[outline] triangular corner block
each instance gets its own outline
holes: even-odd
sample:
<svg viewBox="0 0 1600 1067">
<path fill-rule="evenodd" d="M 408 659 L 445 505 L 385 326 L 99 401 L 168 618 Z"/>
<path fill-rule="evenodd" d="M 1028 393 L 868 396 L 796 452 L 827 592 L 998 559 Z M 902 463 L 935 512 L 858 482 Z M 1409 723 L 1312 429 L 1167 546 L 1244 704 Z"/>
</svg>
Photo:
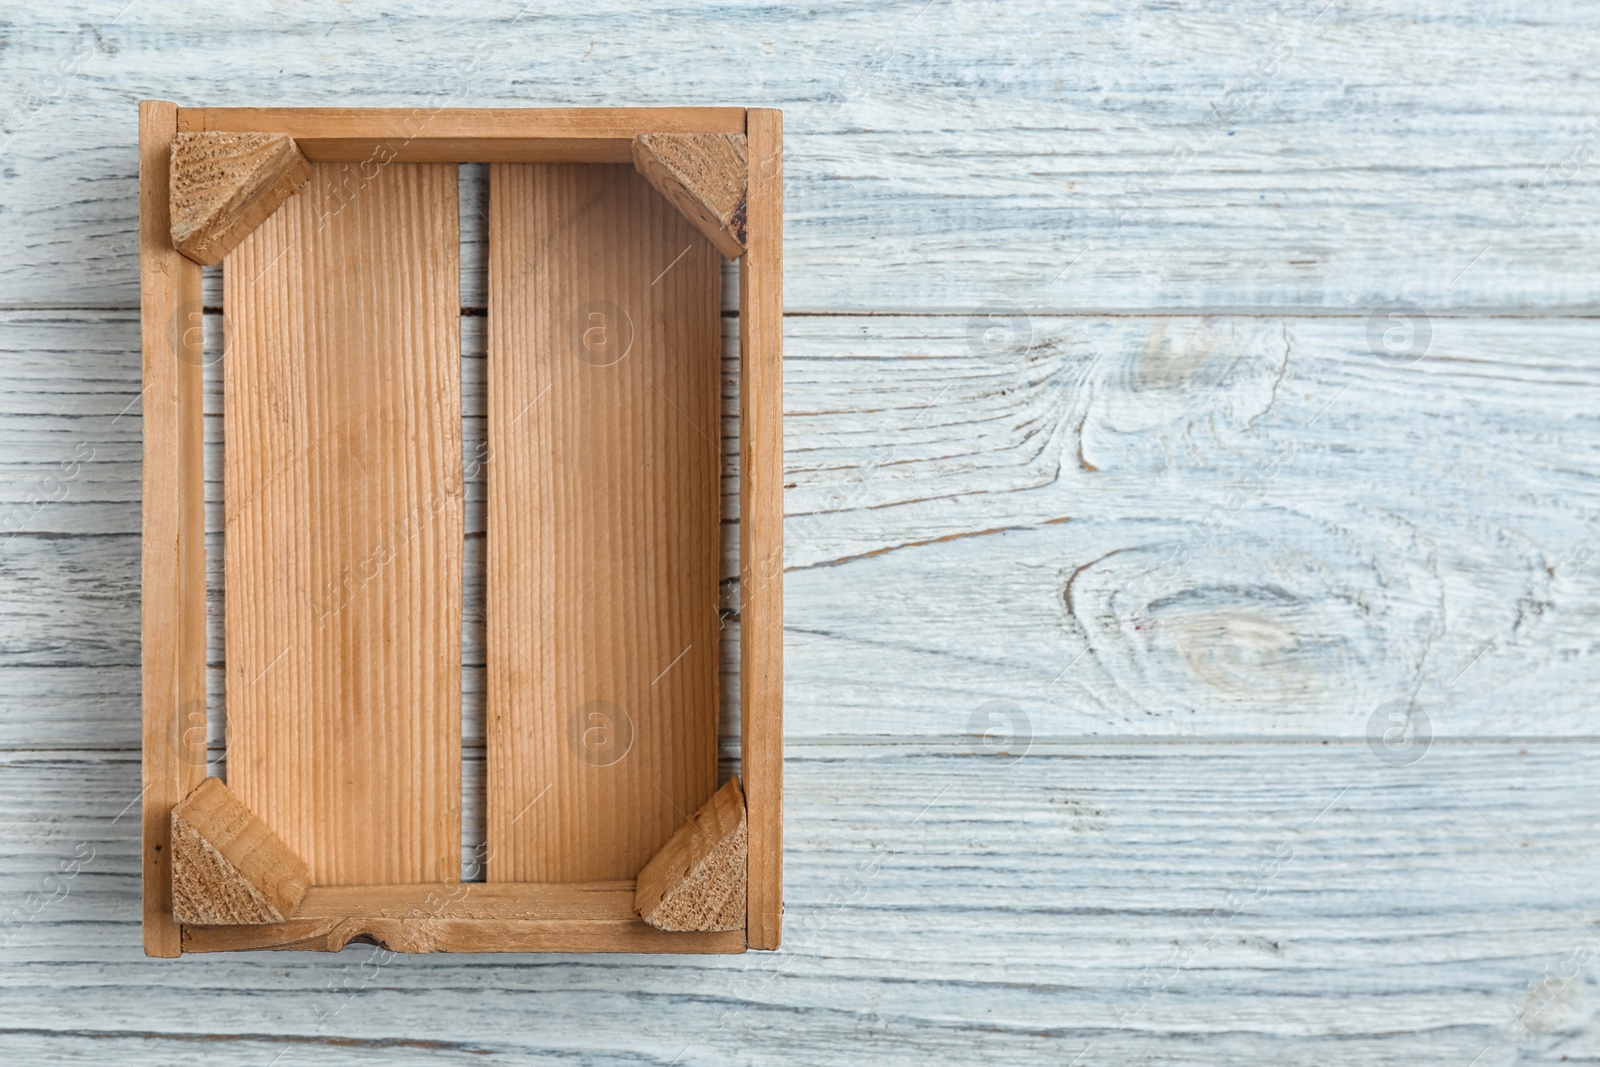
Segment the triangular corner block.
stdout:
<svg viewBox="0 0 1600 1067">
<path fill-rule="evenodd" d="M 216 778 L 208 778 L 172 810 L 171 828 L 173 912 L 178 922 L 199 925 L 276 923 L 291 917 L 303 898 L 310 883 L 309 867 Z"/>
<path fill-rule="evenodd" d="M 747 148 L 744 134 L 636 134 L 631 148 L 635 169 L 689 220 L 729 259 L 738 259 L 744 252 L 746 237 Z"/>
<path fill-rule="evenodd" d="M 170 173 L 171 239 L 176 250 L 203 266 L 217 263 L 309 179 L 309 165 L 287 133 L 177 132 L 173 138 Z"/>
<path fill-rule="evenodd" d="M 745 801 L 737 778 L 733 778 L 684 824 L 640 871 L 637 879 L 635 909 L 647 924 L 665 931 L 732 931 L 746 928 L 747 823 Z"/>
</svg>

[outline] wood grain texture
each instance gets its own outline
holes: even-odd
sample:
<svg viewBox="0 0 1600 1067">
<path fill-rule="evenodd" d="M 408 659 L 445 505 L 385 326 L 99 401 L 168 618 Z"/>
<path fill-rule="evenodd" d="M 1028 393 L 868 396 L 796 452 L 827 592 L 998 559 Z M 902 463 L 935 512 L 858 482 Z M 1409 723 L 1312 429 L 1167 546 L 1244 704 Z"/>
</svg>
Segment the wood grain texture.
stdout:
<svg viewBox="0 0 1600 1067">
<path fill-rule="evenodd" d="M 139 107 L 139 250 L 143 395 L 143 497 L 140 646 L 142 684 L 144 944 L 149 955 L 172 956 L 179 954 L 178 929 L 172 918 L 170 811 L 204 776 L 204 740 L 205 672 L 205 576 L 202 381 L 200 357 L 200 269 L 172 248 L 167 197 L 170 147 L 175 128 L 175 106 L 163 101 L 144 101 Z M 46 579 L 43 587 L 59 589 Z"/>
<path fill-rule="evenodd" d="M 682 134 L 648 133 L 634 137 L 631 158 L 637 171 L 704 234 L 730 260 L 743 255 L 746 236 L 747 143 L 744 134 Z"/>
<path fill-rule="evenodd" d="M 356 197 L 341 198 L 318 163 L 308 190 L 286 203 L 231 254 L 224 266 L 227 312 L 233 331 L 225 363 L 228 784 L 231 790 L 309 864 L 316 885 L 449 881 L 459 874 L 460 589 L 462 524 L 456 167 L 400 163 L 381 169 Z"/>
<path fill-rule="evenodd" d="M 246 928 L 234 926 L 184 927 L 185 952 L 234 951 L 261 948 L 340 951 L 354 938 L 370 938 L 391 952 L 538 952 L 739 953 L 745 949 L 742 927 L 734 932 L 665 932 L 644 924 L 633 910 L 634 883 L 630 880 L 616 882 L 445 884 L 432 885 L 316 887 L 310 891 L 291 922 Z"/>
<path fill-rule="evenodd" d="M 740 272 L 739 487 L 740 504 L 739 581 L 741 721 L 741 764 L 747 811 L 749 851 L 749 943 L 752 948 L 773 949 L 779 946 L 783 904 L 782 887 L 783 644 L 784 496 L 783 391 L 783 141 L 781 112 L 753 107 L 747 115 L 748 158 L 747 241 Z"/>
<path fill-rule="evenodd" d="M 129 8 L 120 18 L 87 0 L 68 0 L 12 18 L 8 67 L 22 116 L 5 124 L 10 171 L 0 173 L 0 201 L 14 207 L 0 279 L 0 306 L 132 306 L 133 131 L 122 110 L 140 92 L 211 104 L 377 105 L 411 108 L 757 102 L 788 113 L 788 307 L 798 311 L 966 311 L 1004 300 L 1036 312 L 1172 310 L 1357 313 L 1402 296 L 1433 311 L 1591 313 L 1597 309 L 1600 190 L 1590 158 L 1596 137 L 1571 87 L 1592 78 L 1600 12 L 1561 2 L 1536 11 L 1506 4 L 1398 3 L 1284 6 L 1264 0 L 1176 12 L 1165 2 L 1018 2 L 994 11 L 905 1 L 875 12 L 834 0 L 794 12 L 732 5 L 684 16 L 677 5 L 606 0 L 543 18 L 515 7 L 397 12 L 373 0 L 295 10 L 290 34 L 279 10 L 232 8 L 212 35 L 190 33 L 217 11 L 195 0 Z M 395 78 L 396 56 L 433 55 L 428 69 Z M 78 75 L 58 81 L 58 66 L 82 56 Z M 104 47 L 81 26 L 101 28 Z"/>
<path fill-rule="evenodd" d="M 863 1048 L 890 1065 L 983 1061 L 998 1049 L 1022 1064 L 1057 1065 L 1091 1046 L 1080 1065 L 1167 1059 L 1221 1063 L 1362 1064 L 1471 1063 L 1581 1063 L 1600 1037 L 1592 962 L 1575 968 L 1574 949 L 1593 944 L 1598 869 L 1591 843 L 1600 818 L 1600 748 L 1591 742 L 1440 743 L 1408 769 L 1380 763 L 1363 744 L 1039 744 L 1015 764 L 976 756 L 966 745 L 856 742 L 797 746 L 790 759 L 788 918 L 784 952 L 738 956 L 527 957 L 397 956 L 359 944 L 336 956 L 301 953 L 199 955 L 177 965 L 138 957 L 136 854 L 120 811 L 138 790 L 138 766 L 129 754 L 11 753 L 0 781 L 0 806 L 16 820 L 0 842 L 0 899 L 18 908 L 60 858 L 95 850 L 66 895 L 14 928 L 0 975 L 7 1050 L 87 1063 L 118 1049 L 132 1062 L 267 1061 L 280 1052 L 323 1060 L 481 1063 L 490 1056 L 614 1064 L 646 1054 L 686 1062 L 858 1062 Z"/>
<path fill-rule="evenodd" d="M 720 276 L 715 249 L 628 165 L 495 165 L 491 171 L 491 308 L 489 317 L 487 498 L 488 878 L 492 881 L 590 881 L 631 878 L 716 787 L 718 484 L 721 455 L 712 433 L 717 417 Z"/>
<path fill-rule="evenodd" d="M 281 134 L 251 133 L 180 132 L 174 135 L 170 178 L 173 245 L 184 255 L 202 265 L 216 265 L 255 227 L 309 179 L 308 165 L 291 138 Z"/>
<path fill-rule="evenodd" d="M 736 107 L 617 108 L 478 108 L 403 107 L 395 109 L 329 108 L 182 108 L 177 116 L 180 130 L 276 131 L 292 135 L 311 160 L 341 162 L 547 162 L 630 162 L 634 136 L 647 131 L 717 134 L 742 134 L 745 111 Z"/>
<path fill-rule="evenodd" d="M 1600 594 L 1591 517 L 1600 506 L 1600 424 L 1582 406 L 1600 383 L 1590 320 L 1435 319 L 1432 352 L 1408 368 L 1374 358 L 1363 320 L 1164 316 L 1034 318 L 1035 349 L 1010 365 L 974 357 L 964 317 L 794 317 L 786 320 L 787 465 L 786 738 L 790 745 L 831 737 L 963 734 L 976 707 L 992 698 L 1016 701 L 1040 736 L 1358 739 L 1376 706 L 1413 690 L 1438 712 L 1437 733 L 1458 738 L 1592 736 L 1597 663 L 1584 654 Z M 130 311 L 77 314 L 0 312 L 12 389 L 0 397 L 0 500 L 16 524 L 0 579 L 6 635 L 0 673 L 11 701 L 0 736 L 15 747 L 137 746 L 139 513 L 138 316 Z M 482 575 L 484 318 L 464 320 L 468 576 Z M 221 485 L 210 483 L 211 746 L 221 756 L 223 715 Z M 738 750 L 737 543 L 724 551 L 723 745 Z M 723 421 L 725 529 L 737 540 L 737 323 L 725 318 Z M 466 743 L 483 745 L 483 631 L 470 624 L 464 636 Z M 208 464 L 221 474 L 221 362 L 208 367 Z M 481 576 L 466 588 L 469 621 L 482 618 Z M 1073 612 L 1064 597 L 1073 570 L 1105 557 L 1076 580 Z"/>
<path fill-rule="evenodd" d="M 258 818 L 236 799 L 218 778 L 207 778 L 172 810 L 173 916 L 183 924 L 253 924 L 281 922 L 295 913 L 310 883 L 309 868 Z"/>
<path fill-rule="evenodd" d="M 1594 167 L 1584 160 L 1598 12 L 1576 4 L 1073 4 L 715 7 L 600 2 L 518 18 L 519 5 L 453 10 L 172 3 L 103 7 L 74 1 L 7 11 L 0 189 L 0 500 L 15 519 L 0 568 L 0 913 L 7 917 L 0 1041 L 17 1063 L 602 1063 L 927 1062 L 1493 1065 L 1600 1060 L 1594 945 L 1594 626 L 1600 595 L 1590 518 L 1600 509 Z M 132 98 L 180 93 L 185 102 L 385 105 L 759 101 L 787 110 L 786 531 L 787 935 L 781 955 L 535 958 L 226 953 L 148 962 L 139 953 L 138 743 L 140 414 Z M 1362 736 L 1372 707 L 1421 685 L 1437 740 L 1414 768 L 1379 764 Z M 1428 310 L 1434 348 L 1413 367 L 1387 366 L 1367 346 L 1369 308 L 1400 293 Z M 1000 296 L 1029 311 L 1039 346 L 1011 365 L 991 365 L 968 347 L 969 313 Z M 1034 748 L 1011 768 L 972 760 L 971 713 L 988 700 L 1013 699 L 1033 720 Z M 737 770 L 737 552 L 725 553 L 725 773 Z M 1210 560 L 1169 597 L 1136 584 L 1178 550 L 1211 544 Z M 725 488 L 737 481 L 736 341 L 724 339 Z M 485 307 L 484 223 L 469 213 L 462 303 Z M 468 623 L 466 728 L 482 744 L 482 628 Z M 1254 901 L 1280 825 L 1304 826 L 1353 779 Z M 213 591 L 212 741 L 222 753 L 222 594 Z M 221 362 L 208 369 L 208 458 L 221 471 Z M 468 575 L 481 574 L 482 477 L 468 483 Z M 482 437 L 482 355 L 467 361 L 469 457 Z M 208 485 L 212 589 L 222 589 L 220 482 Z M 1294 620 L 1281 637 L 1237 624 L 1276 603 Z M 1256 64 L 1292 32 L 1295 56 L 1264 83 Z M 1063 595 L 1072 570 L 1122 548 L 1085 572 L 1071 613 Z M 1234 920 L 1196 931 L 1239 888 Z M 1214 505 L 1234 520 L 1211 537 Z"/>
<path fill-rule="evenodd" d="M 634 909 L 651 927 L 671 931 L 745 930 L 746 920 L 746 894 L 748 837 L 744 798 L 737 778 L 730 778 L 667 842 L 638 873 Z"/>
</svg>

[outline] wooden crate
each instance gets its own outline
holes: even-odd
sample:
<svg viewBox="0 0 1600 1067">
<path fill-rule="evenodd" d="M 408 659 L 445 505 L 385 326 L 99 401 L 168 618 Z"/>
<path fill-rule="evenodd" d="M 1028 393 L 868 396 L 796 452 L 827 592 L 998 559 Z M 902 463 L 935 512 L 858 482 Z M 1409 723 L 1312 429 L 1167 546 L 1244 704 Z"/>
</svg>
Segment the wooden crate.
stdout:
<svg viewBox="0 0 1600 1067">
<path fill-rule="evenodd" d="M 143 918 L 147 954 L 253 948 L 338 949 L 359 936 L 402 951 L 598 951 L 729 952 L 778 947 L 781 916 L 781 114 L 732 108 L 474 110 L 195 108 L 145 101 L 140 110 L 141 277 L 144 380 L 143 667 Z M 486 882 L 461 882 L 461 667 L 463 537 L 458 166 L 490 163 L 486 596 L 487 715 Z M 206 585 L 202 443 L 201 264 L 221 262 L 229 338 L 224 371 L 227 784 L 205 777 Z M 740 260 L 740 776 L 717 788 L 720 309 L 721 254 Z"/>
</svg>

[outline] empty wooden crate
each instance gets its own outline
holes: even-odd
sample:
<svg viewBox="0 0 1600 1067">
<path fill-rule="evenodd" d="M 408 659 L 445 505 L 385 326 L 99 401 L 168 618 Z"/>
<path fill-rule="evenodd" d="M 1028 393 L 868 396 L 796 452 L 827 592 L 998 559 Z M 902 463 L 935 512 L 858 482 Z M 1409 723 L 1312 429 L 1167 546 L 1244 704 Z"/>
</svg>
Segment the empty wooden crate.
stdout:
<svg viewBox="0 0 1600 1067">
<path fill-rule="evenodd" d="M 737 951 L 778 946 L 781 915 L 781 121 L 777 111 L 741 108 L 470 110 L 186 108 L 146 101 L 139 115 L 144 384 L 144 934 L 148 954 L 254 948 L 338 949 L 358 937 L 404 951 Z M 227 341 L 221 376 L 226 782 L 206 778 L 206 568 L 204 526 L 202 264 L 219 264 Z M 739 261 L 738 597 L 740 765 L 718 786 L 721 527 L 722 257 Z M 486 787 L 480 881 L 462 880 L 462 655 L 466 469 L 478 463 L 487 475 L 483 533 Z M 488 163 L 485 447 L 463 456 L 459 163 Z"/>
</svg>

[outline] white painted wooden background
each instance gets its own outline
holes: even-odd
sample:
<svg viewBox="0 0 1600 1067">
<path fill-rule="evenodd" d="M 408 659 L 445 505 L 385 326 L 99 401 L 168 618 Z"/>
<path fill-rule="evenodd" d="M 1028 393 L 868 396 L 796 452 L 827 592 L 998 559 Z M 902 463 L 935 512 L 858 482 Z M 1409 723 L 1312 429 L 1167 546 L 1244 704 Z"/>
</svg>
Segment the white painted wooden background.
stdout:
<svg viewBox="0 0 1600 1067">
<path fill-rule="evenodd" d="M 1600 616 L 1600 181 L 1600 6 L 1489 1 L 1169 3 L 622 4 L 403 10 L 369 0 L 60 0 L 0 9 L 0 990 L 0 1054 L 15 1063 L 243 1064 L 514 1063 L 1514 1064 L 1600 1061 L 1600 732 L 1595 726 Z M 138 928 L 139 337 L 136 256 L 136 101 L 156 96 L 188 104 L 589 105 L 745 104 L 783 107 L 787 130 L 787 918 L 784 950 L 723 958 L 255 954 L 146 961 Z M 481 321 L 467 316 L 468 435 L 481 433 Z M 1414 704 L 1429 730 L 1383 740 L 1387 713 Z M 467 739 L 481 744 L 481 690 L 468 670 Z M 481 306 L 482 282 L 469 247 L 466 303 Z M 468 668 L 481 668 L 481 633 L 468 628 Z"/>
</svg>

